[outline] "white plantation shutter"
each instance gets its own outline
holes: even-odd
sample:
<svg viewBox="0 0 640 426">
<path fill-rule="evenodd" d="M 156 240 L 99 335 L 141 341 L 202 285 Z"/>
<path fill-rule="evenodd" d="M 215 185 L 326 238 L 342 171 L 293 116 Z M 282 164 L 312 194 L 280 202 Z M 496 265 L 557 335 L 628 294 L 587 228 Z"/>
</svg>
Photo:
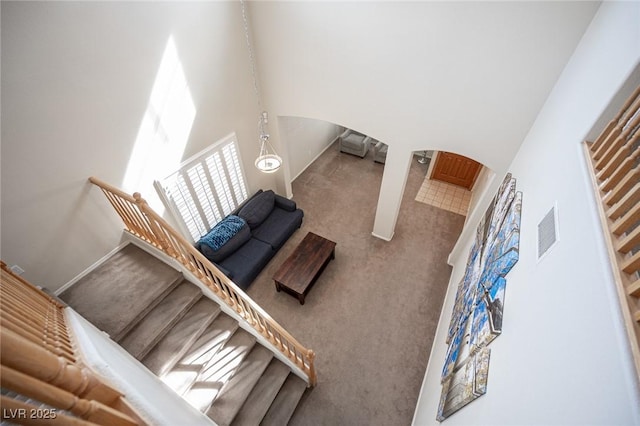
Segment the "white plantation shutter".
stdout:
<svg viewBox="0 0 640 426">
<path fill-rule="evenodd" d="M 196 241 L 205 234 L 217 223 L 230 213 L 248 197 L 247 188 L 235 134 L 231 134 L 183 163 L 178 170 L 172 173 L 161 181 L 154 183 L 160 197 L 167 208 L 173 215 L 185 233 L 191 237 L 192 241 Z"/>
</svg>

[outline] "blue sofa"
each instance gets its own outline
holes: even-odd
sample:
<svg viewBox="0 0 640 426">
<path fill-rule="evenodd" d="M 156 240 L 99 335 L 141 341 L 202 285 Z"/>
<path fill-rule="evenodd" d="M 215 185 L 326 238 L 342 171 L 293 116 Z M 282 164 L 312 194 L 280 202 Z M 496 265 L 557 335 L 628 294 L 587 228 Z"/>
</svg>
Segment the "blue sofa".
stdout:
<svg viewBox="0 0 640 426">
<path fill-rule="evenodd" d="M 279 195 L 270 190 L 266 191 L 259 190 L 196 243 L 196 247 L 216 266 L 237 285 L 245 290 L 249 287 L 256 277 L 288 239 L 302 225 L 303 211 L 297 207 L 295 202 Z"/>
</svg>

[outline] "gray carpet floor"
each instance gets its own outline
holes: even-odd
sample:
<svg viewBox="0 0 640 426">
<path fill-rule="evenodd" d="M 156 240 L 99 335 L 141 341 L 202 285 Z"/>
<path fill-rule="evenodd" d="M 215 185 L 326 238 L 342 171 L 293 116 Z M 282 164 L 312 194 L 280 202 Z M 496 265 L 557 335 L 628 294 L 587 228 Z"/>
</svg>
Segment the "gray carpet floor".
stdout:
<svg viewBox="0 0 640 426">
<path fill-rule="evenodd" d="M 451 271 L 446 260 L 463 227 L 465 217 L 414 200 L 426 174 L 427 166 L 419 164 L 413 159 L 393 239 L 388 243 L 371 235 L 384 166 L 373 162 L 371 152 L 363 159 L 339 152 L 335 144 L 293 182 L 294 199 L 305 214 L 303 225 L 291 238 L 258 277 L 248 291 L 249 295 L 304 345 L 316 351 L 317 386 L 304 396 L 291 421 L 290 425 L 409 425 L 412 419 Z M 337 242 L 336 257 L 326 268 L 307 297 L 305 306 L 286 293 L 277 293 L 271 277 L 309 230 Z"/>
</svg>

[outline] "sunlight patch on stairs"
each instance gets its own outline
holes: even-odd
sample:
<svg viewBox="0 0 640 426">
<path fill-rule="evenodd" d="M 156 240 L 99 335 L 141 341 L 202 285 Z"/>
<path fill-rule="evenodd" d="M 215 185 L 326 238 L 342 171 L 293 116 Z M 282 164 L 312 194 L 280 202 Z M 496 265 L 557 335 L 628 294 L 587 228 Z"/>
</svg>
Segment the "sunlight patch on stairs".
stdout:
<svg viewBox="0 0 640 426">
<path fill-rule="evenodd" d="M 202 366 L 194 365 L 196 366 L 183 366 L 177 367 L 165 374 L 160 379 L 178 394 L 183 395 L 188 391 L 196 379 Z"/>
<path fill-rule="evenodd" d="M 207 365 L 202 372 L 199 378 L 199 381 L 204 382 L 224 382 L 231 376 L 243 360 L 250 348 L 251 347 L 242 345 L 236 347 L 234 346 L 223 349 L 220 356 L 213 362 Z"/>
</svg>

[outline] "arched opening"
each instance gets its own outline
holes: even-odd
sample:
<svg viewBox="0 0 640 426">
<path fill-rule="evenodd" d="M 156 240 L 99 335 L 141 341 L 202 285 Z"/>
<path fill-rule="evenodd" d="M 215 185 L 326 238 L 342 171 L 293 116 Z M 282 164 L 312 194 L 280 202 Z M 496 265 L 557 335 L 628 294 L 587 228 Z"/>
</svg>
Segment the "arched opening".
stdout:
<svg viewBox="0 0 640 426">
<path fill-rule="evenodd" d="M 358 209 L 362 210 L 359 214 L 369 227 L 360 230 L 367 234 L 371 234 L 384 240 L 391 240 L 395 231 L 395 224 L 403 199 L 412 200 L 460 215 L 465 216 L 472 210 L 493 174 L 490 170 L 470 159 L 478 167 L 472 171 L 472 183 L 469 188 L 459 188 L 454 184 L 431 180 L 437 158 L 444 153 L 428 149 L 410 149 L 394 141 L 383 140 L 376 134 L 370 134 L 361 128 L 350 128 L 318 119 L 294 116 L 279 117 L 279 131 L 283 147 L 287 154 L 292 193 L 313 188 L 319 200 L 325 201 L 340 198 L 327 195 L 330 188 L 353 193 L 347 205 L 343 206 L 344 210 Z M 365 192 L 378 198 L 377 204 L 358 207 L 357 201 L 362 199 Z M 356 183 L 357 189 L 349 188 L 352 183 Z M 411 204 L 405 204 L 404 208 L 411 209 Z M 455 171 L 456 167 L 449 167 L 450 171 Z M 394 163 L 389 166 L 389 158 Z"/>
</svg>

